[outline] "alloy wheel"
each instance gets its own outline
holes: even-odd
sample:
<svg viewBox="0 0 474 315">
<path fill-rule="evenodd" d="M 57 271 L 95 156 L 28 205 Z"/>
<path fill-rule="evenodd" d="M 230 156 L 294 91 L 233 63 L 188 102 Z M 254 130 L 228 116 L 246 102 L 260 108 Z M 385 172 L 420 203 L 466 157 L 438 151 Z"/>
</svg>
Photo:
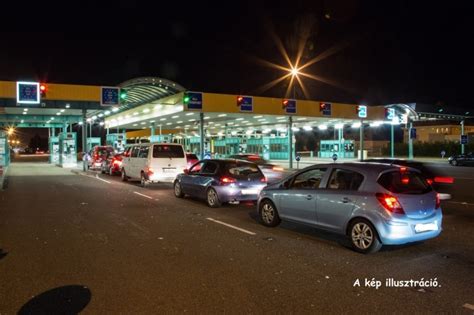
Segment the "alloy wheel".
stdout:
<svg viewBox="0 0 474 315">
<path fill-rule="evenodd" d="M 358 248 L 362 250 L 365 250 L 371 246 L 373 242 L 374 236 L 374 234 L 371 227 L 367 224 L 363 222 L 358 222 L 360 223 L 355 224 L 352 229 L 351 236 L 353 244 Z"/>
<path fill-rule="evenodd" d="M 273 206 L 269 203 L 268 202 L 264 204 L 262 208 L 262 219 L 265 223 L 270 224 L 273 222 L 275 216 L 275 212 Z"/>
</svg>

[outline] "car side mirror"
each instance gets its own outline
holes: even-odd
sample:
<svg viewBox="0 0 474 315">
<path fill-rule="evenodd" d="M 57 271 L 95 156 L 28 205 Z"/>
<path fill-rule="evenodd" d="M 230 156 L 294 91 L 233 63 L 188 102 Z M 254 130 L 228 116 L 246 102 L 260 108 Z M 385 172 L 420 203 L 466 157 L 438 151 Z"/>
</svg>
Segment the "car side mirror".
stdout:
<svg viewBox="0 0 474 315">
<path fill-rule="evenodd" d="M 188 175 L 189 174 L 189 170 L 187 169 L 185 169 L 183 170 L 184 174 Z"/>
</svg>

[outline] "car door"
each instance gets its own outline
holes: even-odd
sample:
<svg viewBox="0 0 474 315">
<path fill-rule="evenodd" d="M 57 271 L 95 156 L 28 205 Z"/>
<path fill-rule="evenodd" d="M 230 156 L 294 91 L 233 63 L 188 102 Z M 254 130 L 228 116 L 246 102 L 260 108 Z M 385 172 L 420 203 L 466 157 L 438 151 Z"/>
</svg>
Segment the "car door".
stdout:
<svg viewBox="0 0 474 315">
<path fill-rule="evenodd" d="M 316 168 L 304 171 L 294 176 L 288 188 L 282 191 L 279 200 L 280 207 L 279 212 L 281 217 L 285 219 L 312 225 L 315 225 L 317 221 L 316 206 L 316 199 L 320 186 L 323 181 L 326 172 L 326 168 Z"/>
<path fill-rule="evenodd" d="M 137 157 L 136 162 L 134 165 L 134 173 L 138 176 L 136 177 L 141 177 L 141 172 L 148 172 L 149 162 L 148 155 L 149 157 L 150 146 L 146 145 L 140 147 L 140 150 L 138 154 L 138 159 Z"/>
<path fill-rule="evenodd" d="M 364 176 L 358 172 L 340 167 L 333 167 L 330 171 L 330 176 L 324 188 L 320 189 L 316 203 L 317 225 L 323 228 L 334 230 L 340 232 L 342 231 L 347 221 L 351 216 L 353 210 L 357 202 L 359 194 L 358 190 L 364 178 Z"/>
<path fill-rule="evenodd" d="M 218 163 L 213 161 L 206 161 L 202 167 L 201 170 L 198 175 L 193 180 L 193 185 L 197 196 L 205 196 L 206 190 L 209 185 L 214 179 L 218 170 Z"/>
<path fill-rule="evenodd" d="M 181 187 L 184 193 L 189 195 L 192 196 L 197 196 L 197 191 L 195 187 L 194 188 L 194 183 L 204 165 L 205 161 L 201 161 L 191 166 L 187 174 L 181 175 L 180 180 Z"/>
</svg>

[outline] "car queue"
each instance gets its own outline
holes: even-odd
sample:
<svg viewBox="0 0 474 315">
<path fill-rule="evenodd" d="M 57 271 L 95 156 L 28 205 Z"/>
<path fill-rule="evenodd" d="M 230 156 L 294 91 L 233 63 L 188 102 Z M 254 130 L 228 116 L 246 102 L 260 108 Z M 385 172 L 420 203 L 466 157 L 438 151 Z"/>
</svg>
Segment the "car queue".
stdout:
<svg viewBox="0 0 474 315">
<path fill-rule="evenodd" d="M 121 154 L 111 154 L 101 161 L 101 171 L 111 175 L 120 174 L 123 181 L 136 180 L 144 187 L 150 184 L 161 182 L 172 183 L 174 196 L 181 199 L 187 196 L 203 199 L 209 207 L 218 207 L 225 203 L 238 203 L 242 201 L 256 202 L 259 221 L 267 227 L 275 227 L 282 221 L 295 222 L 346 236 L 354 250 L 361 253 L 372 253 L 377 251 L 384 245 L 396 245 L 426 240 L 438 236 L 442 229 L 442 211 L 440 205 L 440 196 L 433 186 L 431 181 L 415 168 L 391 163 L 368 162 L 316 164 L 294 172 L 289 172 L 262 159 L 257 155 L 236 155 L 226 159 L 207 159 L 199 161 L 191 154 L 185 152 L 182 145 L 171 143 L 144 143 L 129 145 Z M 190 158 L 195 159 L 194 163 L 189 163 Z"/>
</svg>

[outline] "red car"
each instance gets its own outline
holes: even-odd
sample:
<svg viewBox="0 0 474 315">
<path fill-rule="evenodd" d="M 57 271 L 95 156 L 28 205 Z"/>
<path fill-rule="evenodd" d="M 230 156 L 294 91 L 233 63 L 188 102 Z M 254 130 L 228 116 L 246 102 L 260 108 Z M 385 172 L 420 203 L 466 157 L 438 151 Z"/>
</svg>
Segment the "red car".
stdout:
<svg viewBox="0 0 474 315">
<path fill-rule="evenodd" d="M 199 161 L 198 157 L 194 154 L 190 153 L 186 153 L 187 165 L 187 169 L 188 169 L 193 165 Z"/>
<path fill-rule="evenodd" d="M 110 154 L 108 158 L 107 159 L 102 161 L 101 170 L 102 174 L 108 174 L 112 176 L 121 174 L 121 170 L 122 162 L 124 155 L 122 154 Z"/>
<path fill-rule="evenodd" d="M 88 162 L 89 169 L 93 169 L 100 170 L 102 166 L 102 162 L 108 158 L 109 156 L 113 154 L 114 150 L 115 149 L 111 146 L 94 146 L 91 152 L 90 157 L 89 164 Z"/>
</svg>

